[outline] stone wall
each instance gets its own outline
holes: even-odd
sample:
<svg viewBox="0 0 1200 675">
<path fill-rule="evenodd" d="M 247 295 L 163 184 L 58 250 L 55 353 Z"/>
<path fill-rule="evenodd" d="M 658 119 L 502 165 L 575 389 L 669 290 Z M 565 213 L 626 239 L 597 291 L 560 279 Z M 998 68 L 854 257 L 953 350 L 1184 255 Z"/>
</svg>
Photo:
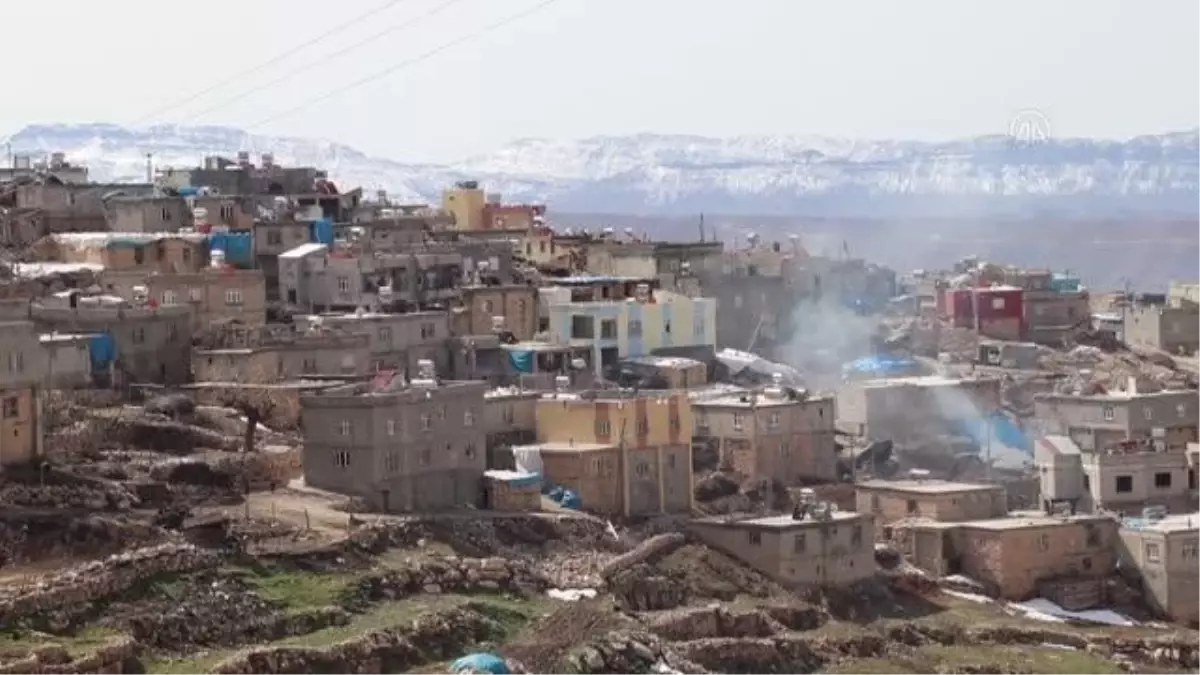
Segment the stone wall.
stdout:
<svg viewBox="0 0 1200 675">
<path fill-rule="evenodd" d="M 32 651 L 27 656 L 5 663 L 0 663 L 0 674 L 53 673 L 111 673 L 132 672 L 125 669 L 125 664 L 136 656 L 137 644 L 129 637 L 113 638 L 113 640 L 88 655 L 73 658 L 64 647 L 57 645 L 49 645 Z"/>
<path fill-rule="evenodd" d="M 545 577 L 525 561 L 500 558 L 465 558 L 447 557 L 413 564 L 406 569 L 396 569 L 372 573 L 359 580 L 348 593 L 352 602 L 370 602 L 396 599 L 419 593 L 433 594 L 447 592 L 488 592 L 509 591 L 533 593 L 542 591 L 549 586 Z"/>
<path fill-rule="evenodd" d="M 0 597 L 0 626 L 9 625 L 35 615 L 44 619 L 50 613 L 121 593 L 157 574 L 176 572 L 186 572 L 217 565 L 219 558 L 217 554 L 181 544 L 165 544 L 114 555 L 103 560 L 91 562 L 44 578 L 31 585 L 18 588 Z"/>
</svg>

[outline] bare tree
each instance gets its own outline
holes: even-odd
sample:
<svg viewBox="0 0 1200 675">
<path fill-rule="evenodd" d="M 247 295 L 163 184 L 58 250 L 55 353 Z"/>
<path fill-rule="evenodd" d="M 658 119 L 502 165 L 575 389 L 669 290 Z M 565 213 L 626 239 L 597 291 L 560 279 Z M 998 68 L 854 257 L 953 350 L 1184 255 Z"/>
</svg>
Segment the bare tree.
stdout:
<svg viewBox="0 0 1200 675">
<path fill-rule="evenodd" d="M 255 453 L 256 432 L 260 423 L 271 419 L 280 407 L 276 392 L 263 385 L 250 384 L 246 385 L 234 385 L 220 388 L 215 396 L 219 404 L 236 410 L 245 417 L 245 428 L 243 432 L 243 448 L 246 453 Z"/>
</svg>

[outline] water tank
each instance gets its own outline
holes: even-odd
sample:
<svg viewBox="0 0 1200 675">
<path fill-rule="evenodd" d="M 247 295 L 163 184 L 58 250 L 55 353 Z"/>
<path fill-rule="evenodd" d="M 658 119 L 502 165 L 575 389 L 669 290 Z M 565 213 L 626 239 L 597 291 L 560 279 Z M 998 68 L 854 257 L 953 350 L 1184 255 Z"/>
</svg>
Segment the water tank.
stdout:
<svg viewBox="0 0 1200 675">
<path fill-rule="evenodd" d="M 236 156 L 237 158 L 237 162 L 240 166 L 245 167 L 250 166 L 250 155 L 248 151 L 238 151 Z"/>
<path fill-rule="evenodd" d="M 460 181 L 456 183 L 456 187 L 463 190 L 475 190 L 479 188 L 479 181 L 469 180 L 467 181 Z"/>
<path fill-rule="evenodd" d="M 192 210 L 192 212 L 194 221 L 198 229 L 202 225 L 208 225 L 208 210 L 203 207 L 199 207 Z"/>
<path fill-rule="evenodd" d="M 221 249 L 212 249 L 210 256 L 210 264 L 212 268 L 216 268 L 218 269 L 224 267 L 225 261 L 225 252 Z"/>
<path fill-rule="evenodd" d="M 495 205 L 500 205 L 502 197 L 500 193 L 488 193 L 486 196 L 486 200 L 488 204 Z"/>
<path fill-rule="evenodd" d="M 274 157 L 272 153 L 263 153 L 261 156 L 261 168 L 266 169 L 270 169 L 274 167 Z"/>
<path fill-rule="evenodd" d="M 55 152 L 51 154 L 51 167 L 56 169 L 65 166 L 65 153 L 61 152 Z"/>
</svg>

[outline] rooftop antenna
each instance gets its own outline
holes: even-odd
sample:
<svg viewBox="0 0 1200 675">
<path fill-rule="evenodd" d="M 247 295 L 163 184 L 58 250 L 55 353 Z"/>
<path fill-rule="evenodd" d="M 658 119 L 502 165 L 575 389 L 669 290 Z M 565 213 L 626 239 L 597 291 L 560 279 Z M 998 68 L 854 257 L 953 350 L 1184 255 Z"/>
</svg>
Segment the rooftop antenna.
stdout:
<svg viewBox="0 0 1200 675">
<path fill-rule="evenodd" d="M 700 212 L 699 217 L 699 227 L 700 241 L 701 243 L 705 242 L 704 216 L 704 214 Z"/>
<path fill-rule="evenodd" d="M 146 155 L 146 183 L 153 183 L 153 153 L 148 152 Z"/>
</svg>

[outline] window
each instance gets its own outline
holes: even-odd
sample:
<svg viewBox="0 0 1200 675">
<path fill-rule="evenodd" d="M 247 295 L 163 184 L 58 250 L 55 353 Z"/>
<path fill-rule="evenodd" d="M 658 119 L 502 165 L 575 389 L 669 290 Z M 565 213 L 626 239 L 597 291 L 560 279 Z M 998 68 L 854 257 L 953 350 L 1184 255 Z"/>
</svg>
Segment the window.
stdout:
<svg viewBox="0 0 1200 675">
<path fill-rule="evenodd" d="M 863 535 L 862 526 L 860 525 L 854 525 L 852 529 L 851 540 L 851 545 L 858 546 L 862 544 Z"/>
<path fill-rule="evenodd" d="M 501 409 L 501 413 L 502 421 L 508 424 L 513 424 L 515 417 L 514 409 L 512 405 L 507 405 Z"/>
<path fill-rule="evenodd" d="M 1195 560 L 1200 552 L 1200 547 L 1196 544 L 1183 544 L 1182 549 L 1182 557 L 1186 560 Z"/>
<path fill-rule="evenodd" d="M 3 419 L 13 419 L 19 417 L 19 398 L 14 396 L 15 397 L 5 397 L 3 401 Z"/>
<path fill-rule="evenodd" d="M 780 424 L 780 414 L 777 412 L 771 412 L 768 418 L 768 428 L 777 428 Z"/>
<path fill-rule="evenodd" d="M 302 365 L 302 372 L 310 374 L 315 373 L 317 369 L 316 363 L 316 359 L 311 357 L 303 358 Z"/>
<path fill-rule="evenodd" d="M 667 457 L 667 469 L 674 469 L 676 465 L 676 456 L 673 454 L 669 454 Z"/>
<path fill-rule="evenodd" d="M 906 509 L 908 514 L 914 514 L 918 512 L 918 502 L 915 500 L 907 500 L 906 505 Z"/>
<path fill-rule="evenodd" d="M 748 535 L 748 544 L 755 546 L 761 545 L 761 533 L 756 531 L 751 531 L 747 533 Z"/>
<path fill-rule="evenodd" d="M 1092 560 L 1089 556 L 1082 559 L 1082 566 L 1084 570 L 1092 570 Z"/>
<path fill-rule="evenodd" d="M 19 373 L 24 371 L 24 359 L 23 352 L 12 352 L 8 354 L 8 368 L 10 373 Z"/>
<path fill-rule="evenodd" d="M 581 316 L 577 315 L 571 317 L 571 337 L 578 339 L 589 339 L 594 338 L 594 322 L 592 316 Z"/>
<path fill-rule="evenodd" d="M 736 412 L 733 416 L 732 426 L 735 431 L 742 431 L 744 428 L 744 416 Z"/>
<path fill-rule="evenodd" d="M 387 435 L 390 436 L 395 436 L 397 431 L 396 420 L 392 419 L 388 419 L 386 423 Z"/>
<path fill-rule="evenodd" d="M 1115 477 L 1115 489 L 1117 493 L 1129 493 L 1133 491 L 1133 478 L 1129 475 L 1124 475 Z"/>
<path fill-rule="evenodd" d="M 628 336 L 631 338 L 638 338 L 642 336 L 642 324 L 641 320 L 628 320 Z"/>
<path fill-rule="evenodd" d="M 436 324 L 430 323 L 423 323 L 421 326 L 421 337 L 424 339 L 432 338 L 436 337 Z"/>
<path fill-rule="evenodd" d="M 234 209 L 233 205 L 225 204 L 220 206 L 220 218 L 227 223 L 231 222 L 234 217 Z"/>
<path fill-rule="evenodd" d="M 644 461 L 638 463 L 635 468 L 635 472 L 637 476 L 642 477 L 647 477 L 650 473 L 650 468 L 649 463 Z"/>
<path fill-rule="evenodd" d="M 137 344 L 141 344 L 145 342 L 145 331 L 144 327 L 134 327 L 131 336 L 133 343 Z"/>
<path fill-rule="evenodd" d="M 1143 410 L 1144 419 L 1149 420 L 1153 420 L 1153 409 L 1149 407 L 1145 407 Z"/>
<path fill-rule="evenodd" d="M 389 343 L 391 342 L 392 336 L 391 328 L 386 326 L 378 328 L 378 338 L 380 342 Z"/>
<path fill-rule="evenodd" d="M 444 404 L 437 407 L 437 415 L 438 421 L 445 421 L 447 418 L 447 408 Z"/>
<path fill-rule="evenodd" d="M 1001 297 L 993 297 L 991 301 L 991 305 L 993 310 L 1003 310 L 1005 307 L 1005 298 Z"/>
<path fill-rule="evenodd" d="M 337 288 L 340 293 L 345 293 L 349 292 L 350 287 L 349 278 L 344 276 L 338 276 L 337 279 Z"/>
<path fill-rule="evenodd" d="M 464 423 L 463 421 L 465 427 L 472 427 L 474 424 L 474 412 L 471 410 L 465 410 L 464 413 Z"/>
<path fill-rule="evenodd" d="M 1172 483 L 1171 479 L 1172 477 L 1170 472 L 1156 472 L 1154 478 L 1154 483 L 1156 488 L 1170 488 Z"/>
<path fill-rule="evenodd" d="M 1187 411 L 1187 407 L 1185 403 L 1179 403 L 1176 407 L 1178 417 L 1182 418 L 1186 417 Z"/>
<path fill-rule="evenodd" d="M 694 316 L 693 333 L 695 337 L 701 337 L 705 334 L 706 330 L 705 316 L 704 315 L 701 308 L 697 308 Z"/>
<path fill-rule="evenodd" d="M 603 339 L 617 339 L 617 327 L 615 319 L 605 319 L 601 321 L 600 328 L 600 337 Z"/>
<path fill-rule="evenodd" d="M 267 243 L 271 246 L 281 246 L 283 243 L 281 232 L 275 229 L 272 229 L 267 232 Z"/>
<path fill-rule="evenodd" d="M 799 555 L 804 554 L 806 549 L 806 540 L 804 534 L 797 534 L 794 539 L 793 544 L 793 553 Z"/>
<path fill-rule="evenodd" d="M 425 448 L 420 451 L 419 459 L 421 466 L 427 466 L 431 464 L 432 454 L 430 448 Z"/>
<path fill-rule="evenodd" d="M 145 261 L 145 253 L 144 248 L 139 246 L 134 249 L 134 258 L 135 264 L 143 264 Z"/>
<path fill-rule="evenodd" d="M 489 314 L 493 312 L 494 308 L 493 302 L 490 300 L 482 300 L 482 308 L 484 312 Z"/>
<path fill-rule="evenodd" d="M 669 417 L 669 426 L 671 431 L 678 433 L 681 428 L 681 424 L 680 420 L 677 416 L 675 417 Z"/>
<path fill-rule="evenodd" d="M 169 222 L 172 215 L 170 211 L 166 206 L 161 209 L 161 218 L 163 222 Z"/>
<path fill-rule="evenodd" d="M 342 420 L 339 424 L 339 435 L 344 436 L 350 436 L 352 427 L 351 422 L 347 420 Z"/>
<path fill-rule="evenodd" d="M 1049 535 L 1044 534 L 1039 536 L 1038 541 L 1038 549 L 1041 553 L 1049 550 Z"/>
<path fill-rule="evenodd" d="M 638 435 L 644 435 L 648 434 L 648 419 L 644 417 L 640 417 L 636 423 L 636 431 Z"/>
<path fill-rule="evenodd" d="M 192 287 L 188 289 L 189 302 L 201 302 L 203 298 L 203 289 L 199 287 Z"/>
<path fill-rule="evenodd" d="M 187 247 L 183 248 L 181 253 L 182 259 L 184 263 L 190 263 L 191 259 L 192 249 Z"/>
<path fill-rule="evenodd" d="M 476 456 L 476 449 L 473 443 L 468 443 L 464 449 L 464 454 L 467 459 L 474 459 Z"/>
<path fill-rule="evenodd" d="M 225 292 L 225 304 L 232 306 L 241 305 L 243 302 L 243 295 L 241 289 L 227 289 Z"/>
<path fill-rule="evenodd" d="M 178 325 L 173 323 L 167 325 L 167 341 L 172 343 L 176 341 L 179 335 Z"/>
<path fill-rule="evenodd" d="M 162 294 L 162 304 L 168 306 L 174 305 L 178 303 L 178 294 L 173 290 L 165 290 Z"/>
<path fill-rule="evenodd" d="M 671 325 L 669 321 L 664 321 L 663 326 L 663 331 L 666 335 L 671 333 Z"/>
<path fill-rule="evenodd" d="M 427 431 L 431 429 L 432 425 L 432 416 L 428 413 L 421 413 L 421 426 L 422 430 Z"/>
<path fill-rule="evenodd" d="M 1100 532 L 1097 526 L 1093 524 L 1086 524 L 1086 545 L 1089 547 L 1099 547 L 1101 542 Z"/>
<path fill-rule="evenodd" d="M 1106 421 L 1113 421 L 1115 416 L 1115 409 L 1111 406 L 1105 406 L 1103 409 L 1103 419 Z"/>
<path fill-rule="evenodd" d="M 350 466 L 350 453 L 344 450 L 334 451 L 334 465 L 340 467 L 345 468 Z"/>
<path fill-rule="evenodd" d="M 874 495 L 871 495 L 871 511 L 878 512 L 881 508 L 880 498 L 878 494 Z"/>
<path fill-rule="evenodd" d="M 1154 543 L 1147 543 L 1145 546 L 1145 558 L 1146 562 L 1153 563 L 1161 562 L 1161 551 L 1159 545 Z"/>
<path fill-rule="evenodd" d="M 595 431 L 596 435 L 602 437 L 611 435 L 611 423 L 606 420 L 599 420 L 595 422 Z"/>
</svg>

